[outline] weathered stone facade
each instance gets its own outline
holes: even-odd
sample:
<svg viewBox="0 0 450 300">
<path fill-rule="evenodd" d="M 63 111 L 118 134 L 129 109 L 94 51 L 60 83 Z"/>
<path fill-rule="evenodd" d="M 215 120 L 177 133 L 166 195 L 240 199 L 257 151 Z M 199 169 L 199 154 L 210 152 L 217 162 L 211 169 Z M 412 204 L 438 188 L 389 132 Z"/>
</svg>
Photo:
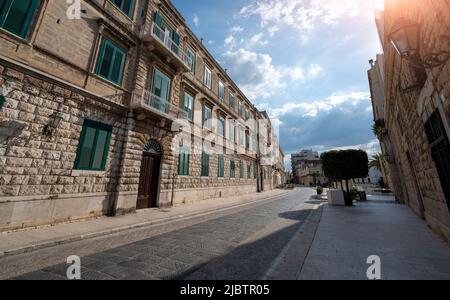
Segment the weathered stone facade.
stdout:
<svg viewBox="0 0 450 300">
<path fill-rule="evenodd" d="M 275 152 L 269 142 L 271 133 L 270 119 L 264 126 L 268 129 L 264 136 L 259 136 L 261 128 L 254 120 L 268 118 L 256 109 L 185 24 L 184 20 L 169 1 L 151 1 L 137 0 L 128 15 L 108 0 L 82 1 L 83 14 L 80 20 L 69 20 L 66 15 L 68 4 L 59 0 L 39 0 L 26 35 L 20 37 L 0 27 L 0 95 L 6 100 L 0 110 L 0 231 L 111 214 L 129 213 L 136 210 L 142 180 L 144 152 L 150 141 L 156 141 L 161 149 L 158 182 L 152 189 L 157 189 L 157 206 L 161 207 L 245 194 L 275 188 L 273 176 L 281 172 L 280 159 L 271 165 L 261 166 L 261 158 L 274 152 L 282 153 L 277 143 Z M 104 170 L 81 170 L 76 168 L 85 120 L 91 120 L 112 127 Z M 124 51 L 121 81 L 116 83 L 99 75 L 100 56 L 105 55 L 103 42 L 107 39 Z M 142 102 L 153 97 L 155 69 L 165 74 L 170 80 L 170 89 L 165 110 L 158 111 Z M 179 36 L 180 42 L 176 49 L 155 38 L 153 26 L 156 12 L 165 19 Z M 212 152 L 209 163 L 209 176 L 201 176 L 202 154 L 205 141 L 210 142 L 218 153 L 224 152 L 224 177 L 219 177 L 218 155 Z M 188 176 L 178 175 L 179 147 L 188 145 L 192 142 Z M 184 96 L 187 91 L 194 98 L 193 119 L 189 121 L 183 114 Z M 196 54 L 195 71 L 190 70 L 182 56 L 187 46 Z M 239 143 L 238 131 L 232 143 L 229 128 L 232 121 L 245 130 L 244 143 Z M 212 109 L 212 127 L 207 130 L 204 125 L 203 107 L 206 103 Z M 224 137 L 217 133 L 219 115 L 224 117 L 226 121 Z M 180 119 L 191 132 L 183 134 L 173 128 L 177 123 L 176 119 Z M 43 134 L 58 115 L 61 119 L 53 134 Z M 205 86 L 205 64 L 211 69 L 211 89 Z M 219 80 L 224 86 L 225 99 L 220 99 L 218 91 Z M 235 177 L 231 178 L 231 160 L 236 162 Z M 235 96 L 235 107 L 230 107 L 229 100 L 230 92 Z M 237 112 L 240 100 L 248 115 Z M 241 160 L 244 165 L 241 177 L 239 166 Z M 247 137 L 256 137 L 253 145 Z"/>
<path fill-rule="evenodd" d="M 448 147 L 450 132 L 450 104 L 448 99 L 450 95 L 450 60 L 445 62 L 439 66 L 418 69 L 412 62 L 402 58 L 395 50 L 389 40 L 389 36 L 395 24 L 402 18 L 420 24 L 420 57 L 424 57 L 428 54 L 443 51 L 449 51 L 448 36 L 450 25 L 450 2 L 437 0 L 423 1 L 417 0 L 413 1 L 400 0 L 386 2 L 383 20 L 377 21 L 384 50 L 385 89 L 384 117 L 386 125 L 386 132 L 382 138 L 384 155 L 389 158 L 392 182 L 393 187 L 399 201 L 407 203 L 416 214 L 424 218 L 431 228 L 450 241 L 450 196 L 443 191 L 448 188 L 449 160 L 449 154 L 441 156 L 439 160 L 433 152 L 430 138 L 427 134 L 426 129 L 432 117 L 437 115 L 442 121 L 443 129 L 442 150 Z M 425 77 L 422 82 L 418 76 L 418 72 L 425 72 Z M 440 173 L 437 168 L 442 168 Z"/>
</svg>

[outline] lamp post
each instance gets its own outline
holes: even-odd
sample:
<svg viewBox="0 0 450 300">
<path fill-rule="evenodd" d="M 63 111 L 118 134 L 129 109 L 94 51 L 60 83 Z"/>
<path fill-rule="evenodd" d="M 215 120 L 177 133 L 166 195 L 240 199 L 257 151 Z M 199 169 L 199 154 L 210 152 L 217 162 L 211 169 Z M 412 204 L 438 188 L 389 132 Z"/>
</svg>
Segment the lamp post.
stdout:
<svg viewBox="0 0 450 300">
<path fill-rule="evenodd" d="M 388 38 L 399 55 L 415 65 L 426 69 L 440 66 L 446 63 L 450 58 L 450 35 L 439 37 L 447 40 L 447 49 L 435 52 L 424 53 L 421 58 L 421 51 L 420 47 L 421 41 L 421 25 L 415 22 L 401 18 L 394 25 Z"/>
</svg>

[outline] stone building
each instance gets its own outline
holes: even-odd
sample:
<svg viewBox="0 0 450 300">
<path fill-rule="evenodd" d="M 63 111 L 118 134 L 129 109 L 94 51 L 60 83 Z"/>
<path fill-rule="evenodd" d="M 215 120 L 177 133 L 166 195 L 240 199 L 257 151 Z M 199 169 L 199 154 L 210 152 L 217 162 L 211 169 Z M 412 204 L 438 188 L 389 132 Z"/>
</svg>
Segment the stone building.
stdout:
<svg viewBox="0 0 450 300">
<path fill-rule="evenodd" d="M 309 175 L 315 174 L 322 173 L 321 162 L 320 157 L 318 152 L 311 150 L 302 150 L 297 153 L 293 153 L 291 156 L 291 163 L 293 172 L 294 182 L 306 186 L 310 186 L 314 185 L 314 176 Z M 316 183 L 318 182 L 316 179 Z"/>
<path fill-rule="evenodd" d="M 185 21 L 169 0 L 83 0 L 79 11 L 60 0 L 7 0 L 0 3 L 0 231 L 104 215 L 133 212 L 137 209 L 169 206 L 272 189 L 272 185 L 259 186 L 264 169 L 268 172 L 277 164 L 261 166 L 262 153 L 269 155 L 273 152 L 270 143 L 260 143 L 260 128 L 267 128 L 265 141 L 271 139 L 270 119 L 255 108 L 187 26 Z"/>
<path fill-rule="evenodd" d="M 384 13 L 379 15 L 377 23 L 382 42 L 384 55 L 384 121 L 379 124 L 379 135 L 383 145 L 383 151 L 391 172 L 392 186 L 399 201 L 407 204 L 416 214 L 424 219 L 432 229 L 450 241 L 450 104 L 448 99 L 450 95 L 450 63 L 448 59 L 450 50 L 450 5 L 449 1 L 432 0 L 428 1 L 414 0 L 397 0 L 395 1 L 386 1 Z"/>
</svg>

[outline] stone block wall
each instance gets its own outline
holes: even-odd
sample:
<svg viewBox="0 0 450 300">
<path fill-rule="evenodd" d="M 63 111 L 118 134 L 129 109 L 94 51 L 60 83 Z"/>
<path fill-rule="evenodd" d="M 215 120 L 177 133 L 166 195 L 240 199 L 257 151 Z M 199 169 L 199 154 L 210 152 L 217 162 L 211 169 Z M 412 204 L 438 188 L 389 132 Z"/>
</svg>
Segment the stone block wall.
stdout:
<svg viewBox="0 0 450 300">
<path fill-rule="evenodd" d="M 36 76 L 2 64 L 0 71 L 1 92 L 5 97 L 5 105 L 0 111 L 0 190 L 0 228 L 11 228 L 65 221 L 78 218 L 101 215 L 111 211 L 113 196 L 119 183 L 119 170 L 122 153 L 123 134 L 126 120 L 123 108 L 113 108 L 61 85 L 55 84 Z M 105 172 L 86 174 L 73 170 L 83 122 L 86 118 L 108 124 L 113 126 L 110 151 Z M 43 134 L 43 127 L 48 124 L 53 113 L 59 111 L 63 113 L 63 118 L 54 136 L 49 138 Z"/>
<path fill-rule="evenodd" d="M 447 137 L 450 137 L 450 116 L 449 112 L 450 84 L 450 60 L 438 67 L 426 69 L 427 79 L 423 87 L 404 92 L 398 87 L 402 84 L 411 83 L 411 75 L 408 62 L 401 59 L 390 44 L 386 42 L 385 54 L 386 58 L 386 120 L 389 133 L 389 142 L 392 146 L 396 155 L 396 165 L 400 171 L 401 182 L 394 183 L 395 189 L 403 191 L 401 200 L 408 204 L 416 214 L 423 217 L 432 228 L 450 241 L 450 212 L 445 197 L 435 163 L 432 158 L 430 146 L 425 131 L 424 125 L 434 111 L 438 110 L 446 128 Z M 443 50 L 448 51 L 447 41 L 441 37 L 450 30 L 450 6 L 448 2 L 435 0 L 425 1 L 416 0 L 412 1 L 401 0 L 387 3 L 385 9 L 385 40 L 392 27 L 400 17 L 420 23 L 421 33 L 421 56 Z"/>
</svg>

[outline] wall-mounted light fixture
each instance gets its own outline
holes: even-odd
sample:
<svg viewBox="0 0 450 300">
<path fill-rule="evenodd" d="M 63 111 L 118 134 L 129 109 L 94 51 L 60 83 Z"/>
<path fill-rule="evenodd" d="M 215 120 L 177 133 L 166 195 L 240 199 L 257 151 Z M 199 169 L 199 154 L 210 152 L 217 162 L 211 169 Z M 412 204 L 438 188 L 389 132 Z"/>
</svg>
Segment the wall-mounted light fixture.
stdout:
<svg viewBox="0 0 450 300">
<path fill-rule="evenodd" d="M 397 21 L 393 27 L 391 32 L 388 38 L 400 56 L 415 65 L 426 68 L 432 68 L 440 66 L 446 63 L 450 58 L 450 34 L 441 36 L 439 37 L 447 41 L 447 49 L 436 52 L 424 53 L 422 58 L 420 53 L 421 37 L 421 28 L 420 24 L 402 18 Z"/>
<path fill-rule="evenodd" d="M 55 133 L 57 128 L 58 128 L 63 118 L 63 113 L 61 112 L 56 112 L 50 116 L 50 119 L 48 124 L 44 126 L 43 132 L 46 136 L 50 137 L 54 136 Z"/>
</svg>

